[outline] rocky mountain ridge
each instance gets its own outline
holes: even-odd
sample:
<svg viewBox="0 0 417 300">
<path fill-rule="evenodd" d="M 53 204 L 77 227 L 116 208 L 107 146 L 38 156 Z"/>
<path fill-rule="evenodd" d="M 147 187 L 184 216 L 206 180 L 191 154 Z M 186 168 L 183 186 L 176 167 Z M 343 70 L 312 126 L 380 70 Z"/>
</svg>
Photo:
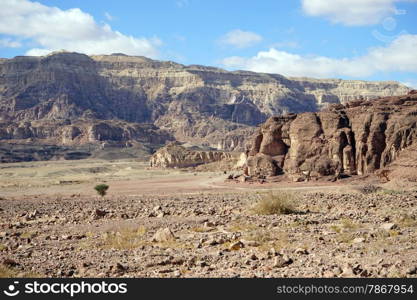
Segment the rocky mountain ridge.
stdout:
<svg viewBox="0 0 417 300">
<path fill-rule="evenodd" d="M 349 100 L 361 98 L 366 100 L 381 96 L 406 94 L 410 89 L 396 82 L 371 82 L 333 79 L 319 80 L 304 78 L 287 78 L 280 75 L 238 71 L 231 72 L 216 68 L 193 65 L 186 66 L 172 62 L 157 61 L 142 57 L 133 57 L 120 54 L 89 57 L 79 53 L 59 52 L 42 57 L 18 57 L 0 60 L 0 139 L 3 143 L 12 140 L 32 139 L 37 143 L 53 143 L 69 145 L 90 142 L 116 142 L 127 143 L 131 141 L 157 143 L 175 140 L 213 147 L 219 150 L 243 150 L 248 136 L 255 132 L 255 127 L 263 122 L 270 116 L 290 112 L 318 111 L 330 103 L 344 103 Z M 100 132 L 93 139 L 91 131 Z"/>
</svg>

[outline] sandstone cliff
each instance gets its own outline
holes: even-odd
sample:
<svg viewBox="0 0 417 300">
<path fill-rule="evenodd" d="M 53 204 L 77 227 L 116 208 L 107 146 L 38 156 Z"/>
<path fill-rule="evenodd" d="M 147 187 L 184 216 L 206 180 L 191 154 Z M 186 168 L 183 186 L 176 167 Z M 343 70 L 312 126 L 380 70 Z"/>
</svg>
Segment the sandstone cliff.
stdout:
<svg viewBox="0 0 417 300">
<path fill-rule="evenodd" d="M 0 140 L 35 138 L 40 144 L 50 139 L 60 144 L 88 142 L 92 139 L 101 140 L 144 141 L 155 138 L 158 143 L 174 139 L 184 142 L 206 145 L 221 150 L 243 150 L 246 138 L 255 132 L 255 127 L 265 121 L 269 116 L 292 112 L 318 111 L 330 103 L 344 103 L 349 100 L 358 98 L 369 99 L 379 96 L 401 95 L 408 92 L 408 88 L 396 82 L 372 82 L 331 79 L 319 80 L 304 78 L 288 78 L 274 74 L 265 74 L 241 71 L 229 72 L 221 69 L 201 66 L 186 66 L 171 62 L 162 62 L 140 57 L 132 57 L 123 55 L 89 56 L 75 53 L 59 52 L 43 57 L 17 57 L 0 61 Z M 78 122 L 85 124 L 81 127 L 69 125 Z M 105 133 L 92 137 L 97 130 Z M 155 127 L 139 129 L 142 125 Z M 124 123 L 115 126 L 112 121 Z M 103 123 L 109 123 L 108 128 Z"/>
<path fill-rule="evenodd" d="M 345 174 L 367 174 L 384 167 L 394 161 L 401 151 L 417 141 L 417 94 L 411 93 L 405 96 L 380 98 L 370 101 L 360 100 L 331 106 L 326 110 L 316 113 L 290 114 L 283 116 L 269 118 L 261 127 L 252 142 L 245 168 L 247 174 L 253 176 L 272 176 L 284 173 L 291 175 L 295 179 Z"/>
<path fill-rule="evenodd" d="M 193 167 L 204 164 L 207 164 L 219 161 L 233 158 L 233 154 L 228 152 L 214 151 L 207 151 L 188 149 L 177 142 L 173 142 L 164 147 L 160 148 L 157 152 L 153 154 L 150 160 L 150 167 L 175 168 L 182 168 Z"/>
</svg>

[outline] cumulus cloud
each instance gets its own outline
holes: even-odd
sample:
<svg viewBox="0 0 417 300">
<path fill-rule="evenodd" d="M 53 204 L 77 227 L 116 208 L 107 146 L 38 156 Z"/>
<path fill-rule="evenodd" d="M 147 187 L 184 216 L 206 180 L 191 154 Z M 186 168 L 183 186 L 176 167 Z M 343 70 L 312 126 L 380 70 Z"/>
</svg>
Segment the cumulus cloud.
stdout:
<svg viewBox="0 0 417 300">
<path fill-rule="evenodd" d="M 232 46 L 238 48 L 245 48 L 250 47 L 262 41 L 262 37 L 259 35 L 255 33 L 248 31 L 243 31 L 239 29 L 236 29 L 231 31 L 227 33 L 222 37 L 220 39 L 220 43 L 224 45 L 227 45 Z"/>
<path fill-rule="evenodd" d="M 142 55 L 150 57 L 157 57 L 158 53 L 158 48 L 161 44 L 160 40 L 156 38 L 140 38 L 126 35 L 114 30 L 107 24 L 102 25 L 97 23 L 91 15 L 77 8 L 62 10 L 58 8 L 46 6 L 42 4 L 25 0 L 2 0 L 2 7 L 0 11 L 0 33 L 27 39 L 37 44 L 37 48 L 31 49 L 26 53 L 29 55 L 43 55 L 52 51 L 63 49 L 70 51 L 74 51 L 89 54 L 108 54 L 117 52 L 121 52 L 130 55 Z"/>
<path fill-rule="evenodd" d="M 414 2 L 417 0 L 334 0 L 330 1 L 326 0 L 302 0 L 302 8 L 305 14 L 318 17 L 324 17 L 335 23 L 341 23 L 350 26 L 372 25 L 380 23 L 385 17 L 395 14 L 400 14 L 405 13 L 398 9 L 395 4 L 397 2 Z"/>
<path fill-rule="evenodd" d="M 278 50 L 274 48 L 264 51 L 259 52 L 256 56 L 248 58 L 235 56 L 226 58 L 221 63 L 226 67 L 234 69 L 241 69 L 259 72 L 272 73 L 277 73 L 288 76 L 305 76 L 321 78 L 332 77 L 354 77 L 356 78 L 367 77 L 379 72 L 391 72 L 393 71 L 417 73 L 417 53 L 415 50 L 417 47 L 417 35 L 401 35 L 386 47 L 380 47 L 370 48 L 366 55 L 350 58 L 342 58 L 340 59 L 323 56 L 309 55 L 300 55 Z"/>
</svg>

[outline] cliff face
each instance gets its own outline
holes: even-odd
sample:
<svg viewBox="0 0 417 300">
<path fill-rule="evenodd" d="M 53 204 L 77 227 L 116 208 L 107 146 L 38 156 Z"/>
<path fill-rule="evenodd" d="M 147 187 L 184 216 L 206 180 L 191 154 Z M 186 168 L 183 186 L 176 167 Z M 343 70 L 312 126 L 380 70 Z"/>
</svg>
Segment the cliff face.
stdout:
<svg viewBox="0 0 417 300">
<path fill-rule="evenodd" d="M 279 117 L 271 117 L 263 124 L 253 140 L 245 168 L 248 175 L 255 176 L 271 176 L 285 173 L 293 175 L 296 180 L 299 176 L 314 177 L 345 174 L 367 174 L 384 167 L 394 161 L 401 151 L 417 141 L 417 94 L 411 94 L 399 97 L 386 97 L 370 101 L 360 100 L 332 106 L 322 112 L 314 113 L 291 114 Z"/>
<path fill-rule="evenodd" d="M 227 152 L 194 150 L 185 148 L 178 142 L 168 144 L 167 146 L 161 148 L 155 153 L 151 156 L 150 161 L 150 167 L 173 168 L 181 168 L 194 167 L 200 165 L 219 161 L 233 158 L 232 153 Z"/>
<path fill-rule="evenodd" d="M 111 126 L 124 140 L 145 138 L 143 134 L 134 134 L 131 128 L 143 124 L 153 124 L 161 140 L 174 138 L 178 140 L 212 146 L 220 150 L 243 150 L 246 137 L 255 131 L 254 126 L 264 122 L 269 116 L 289 112 L 318 111 L 329 103 L 342 103 L 360 97 L 367 99 L 382 96 L 406 94 L 409 88 L 395 82 L 374 82 L 288 78 L 278 75 L 238 71 L 230 72 L 214 68 L 199 66 L 185 66 L 171 62 L 160 62 L 141 57 L 131 57 L 122 55 L 94 56 L 62 52 L 43 57 L 18 57 L 11 59 L 0 60 L 0 139 L 20 139 L 30 137 L 40 139 L 58 135 L 57 141 L 65 143 L 80 130 L 85 137 L 82 127 L 69 129 L 61 124 L 81 122 L 86 128 L 102 121 L 117 120 L 125 123 L 118 130 Z M 113 138 L 113 134 L 100 136 L 102 140 L 105 136 Z M 80 143 L 88 138 L 79 138 Z"/>
</svg>

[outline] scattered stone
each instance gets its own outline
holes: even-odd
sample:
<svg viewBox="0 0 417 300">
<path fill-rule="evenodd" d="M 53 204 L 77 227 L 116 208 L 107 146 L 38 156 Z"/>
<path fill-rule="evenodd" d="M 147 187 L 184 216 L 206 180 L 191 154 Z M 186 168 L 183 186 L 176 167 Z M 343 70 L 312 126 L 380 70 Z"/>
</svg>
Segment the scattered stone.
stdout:
<svg viewBox="0 0 417 300">
<path fill-rule="evenodd" d="M 388 230 L 386 231 L 392 230 L 398 228 L 398 226 L 394 223 L 385 223 L 381 225 L 380 228 L 384 230 Z"/>
<path fill-rule="evenodd" d="M 257 258 L 256 254 L 252 253 L 253 254 L 249 255 L 249 259 L 252 260 L 258 260 L 258 256 Z"/>
<path fill-rule="evenodd" d="M 275 257 L 274 260 L 273 266 L 279 268 L 285 267 L 293 262 L 293 260 L 286 255 L 279 255 Z"/>
<path fill-rule="evenodd" d="M 414 275 L 417 274 L 417 266 L 413 266 L 409 268 L 408 268 L 406 272 L 406 274 L 410 275 Z"/>
<path fill-rule="evenodd" d="M 244 247 L 244 245 L 241 241 L 237 241 L 237 242 L 232 243 L 229 248 L 231 250 L 235 251 L 240 249 Z"/>
<path fill-rule="evenodd" d="M 117 263 L 114 265 L 110 266 L 109 271 L 112 272 L 118 273 L 122 273 L 127 270 L 127 267 L 122 265 L 121 263 Z"/>
<path fill-rule="evenodd" d="M 159 229 L 154 235 L 151 240 L 153 242 L 166 242 L 170 241 L 175 240 L 175 237 L 170 228 L 161 228 L 163 229 Z"/>
<path fill-rule="evenodd" d="M 355 277 L 354 271 L 352 267 L 348 266 L 347 266 L 342 269 L 342 273 L 339 275 L 342 277 Z"/>
<path fill-rule="evenodd" d="M 308 250 L 304 248 L 297 248 L 295 251 L 296 254 L 302 254 L 306 255 L 309 254 Z"/>
<path fill-rule="evenodd" d="M 3 261 L 3 265 L 7 266 L 8 267 L 14 267 L 19 265 L 19 263 L 18 263 L 14 260 L 9 258 L 5 258 Z"/>
<path fill-rule="evenodd" d="M 354 239 L 353 239 L 352 243 L 356 244 L 365 242 L 365 238 L 361 237 L 359 237 Z"/>
<path fill-rule="evenodd" d="M 343 270 L 339 267 L 337 266 L 335 267 L 334 267 L 332 271 L 335 276 L 340 276 L 338 275 L 342 274 Z"/>
<path fill-rule="evenodd" d="M 92 214 L 92 218 L 95 220 L 105 217 L 107 213 L 105 210 L 96 209 Z"/>
<path fill-rule="evenodd" d="M 257 241 L 249 240 L 241 239 L 241 242 L 245 245 L 251 247 L 258 247 L 260 245 Z"/>
<path fill-rule="evenodd" d="M 203 226 L 206 228 L 210 228 L 215 227 L 215 223 L 206 221 Z"/>
</svg>

